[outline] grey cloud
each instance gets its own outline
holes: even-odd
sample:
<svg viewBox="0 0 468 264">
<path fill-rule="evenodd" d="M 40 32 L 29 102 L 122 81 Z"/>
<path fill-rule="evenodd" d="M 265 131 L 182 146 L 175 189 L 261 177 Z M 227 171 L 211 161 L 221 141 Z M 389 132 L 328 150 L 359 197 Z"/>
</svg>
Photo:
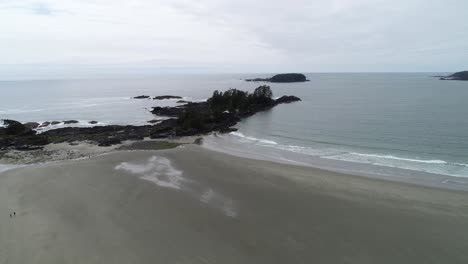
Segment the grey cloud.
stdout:
<svg viewBox="0 0 468 264">
<path fill-rule="evenodd" d="M 265 71 L 269 70 L 284 71 L 400 71 L 443 70 L 450 71 L 466 68 L 468 44 L 468 2 L 461 0 L 293 0 L 286 1 L 270 0 L 165 0 L 155 1 L 145 0 L 123 1 L 97 0 L 45 0 L 39 3 L 26 0 L 19 0 L 12 6 L 11 1 L 0 1 L 0 15 L 12 23 L 20 22 L 14 29 L 0 24 L 0 57 L 10 63 L 79 63 L 100 64 L 127 63 L 132 65 L 164 63 L 168 67 L 187 68 L 197 65 L 204 68 L 219 68 L 222 64 L 232 71 Z M 29 8 L 35 16 L 27 17 L 6 10 L 10 8 Z M 37 25 L 48 29 L 40 34 L 36 31 Z M 53 16 L 54 21 L 46 21 L 44 15 Z M 2 39 L 1 35 L 9 35 L 9 39 Z"/>
</svg>

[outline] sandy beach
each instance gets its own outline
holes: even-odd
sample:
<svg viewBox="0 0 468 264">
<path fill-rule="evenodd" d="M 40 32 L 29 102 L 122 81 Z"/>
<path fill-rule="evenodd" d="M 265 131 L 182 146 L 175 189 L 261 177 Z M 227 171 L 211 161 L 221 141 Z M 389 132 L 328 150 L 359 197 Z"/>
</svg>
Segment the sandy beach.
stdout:
<svg viewBox="0 0 468 264">
<path fill-rule="evenodd" d="M 468 263 L 468 192 L 439 189 L 342 174 L 311 168 L 241 158 L 207 150 L 195 145 L 184 145 L 175 149 L 154 151 L 122 151 L 81 160 L 29 166 L 0 173 L 0 263 L 262 263 Z M 16 212 L 16 216 L 10 217 L 10 212 Z"/>
</svg>

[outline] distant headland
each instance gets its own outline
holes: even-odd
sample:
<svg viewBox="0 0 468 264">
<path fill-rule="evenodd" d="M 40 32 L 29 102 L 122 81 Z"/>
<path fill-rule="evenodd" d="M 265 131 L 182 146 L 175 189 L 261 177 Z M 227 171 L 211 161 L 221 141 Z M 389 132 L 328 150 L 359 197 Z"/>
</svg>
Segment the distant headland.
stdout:
<svg viewBox="0 0 468 264">
<path fill-rule="evenodd" d="M 462 72 L 457 72 L 451 75 L 447 76 L 437 76 L 440 77 L 440 80 L 457 80 L 468 81 L 468 71 L 460 71 Z"/>
<path fill-rule="evenodd" d="M 263 82 L 282 83 L 303 82 L 310 81 L 308 80 L 307 80 L 305 75 L 298 73 L 287 73 L 285 74 L 277 74 L 270 78 L 261 78 L 247 79 L 244 81 L 253 82 Z"/>
</svg>

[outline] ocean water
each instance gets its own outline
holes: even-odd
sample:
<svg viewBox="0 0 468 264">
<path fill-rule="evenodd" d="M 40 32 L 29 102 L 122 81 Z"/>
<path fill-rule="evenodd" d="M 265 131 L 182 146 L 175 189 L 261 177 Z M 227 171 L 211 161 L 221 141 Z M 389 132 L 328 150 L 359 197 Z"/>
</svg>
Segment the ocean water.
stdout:
<svg viewBox="0 0 468 264">
<path fill-rule="evenodd" d="M 297 95 L 304 101 L 280 106 L 247 119 L 238 124 L 239 131 L 225 135 L 212 135 L 205 138 L 205 147 L 257 157 L 313 166 L 333 162 L 330 167 L 340 167 L 335 164 L 350 164 L 353 169 L 367 170 L 371 173 L 388 168 L 404 169 L 417 173 L 425 172 L 458 177 L 468 177 L 468 106 L 466 102 L 468 95 L 468 82 L 442 81 L 428 76 L 442 73 L 306 73 L 311 82 L 288 84 L 270 84 L 275 96 L 288 95 Z M 144 124 L 150 120 L 158 118 L 149 113 L 150 106 L 175 105 L 177 100 L 154 101 L 150 100 L 134 100 L 129 97 L 145 94 L 153 96 L 167 94 L 183 96 L 186 100 L 203 100 L 209 97 L 214 89 L 222 90 L 237 88 L 251 91 L 261 84 L 245 82 L 240 79 L 271 76 L 267 74 L 227 75 L 175 75 L 138 78 L 58 80 L 0 81 L 0 118 L 9 118 L 24 122 L 33 121 L 59 121 L 73 119 L 80 121 L 80 126 L 87 126 L 89 121 L 95 120 L 102 124 Z"/>
</svg>

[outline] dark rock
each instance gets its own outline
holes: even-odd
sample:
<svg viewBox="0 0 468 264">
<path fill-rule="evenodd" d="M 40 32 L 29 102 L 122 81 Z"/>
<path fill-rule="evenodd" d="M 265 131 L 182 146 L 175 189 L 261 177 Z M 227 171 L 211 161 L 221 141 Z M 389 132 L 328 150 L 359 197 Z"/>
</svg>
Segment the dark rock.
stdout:
<svg viewBox="0 0 468 264">
<path fill-rule="evenodd" d="M 32 135 L 36 134 L 36 132 L 17 121 L 5 119 L 4 121 L 3 119 L 4 124 L 6 127 L 4 131 L 6 135 L 16 136 L 21 135 Z"/>
<path fill-rule="evenodd" d="M 162 96 L 157 96 L 152 99 L 157 100 L 173 99 L 180 99 L 184 98 L 180 96 L 164 95 Z"/>
<path fill-rule="evenodd" d="M 455 80 L 464 81 L 468 81 L 468 71 L 460 71 L 462 72 L 457 72 L 448 76 L 431 76 L 434 77 L 438 77 L 440 81 L 441 80 Z"/>
<path fill-rule="evenodd" d="M 34 129 L 38 128 L 40 124 L 36 122 L 27 122 L 29 123 L 24 123 L 23 125 L 28 128 L 30 129 Z"/>
<path fill-rule="evenodd" d="M 296 73 L 290 73 L 286 74 L 279 74 L 272 77 L 270 81 L 276 83 L 282 83 L 299 82 L 303 82 L 307 81 L 306 76 L 302 74 Z"/>
<path fill-rule="evenodd" d="M 133 97 L 133 99 L 147 99 L 151 97 L 146 95 L 141 95 L 139 96 Z"/>
<path fill-rule="evenodd" d="M 200 138 L 195 139 L 194 144 L 199 145 L 203 145 L 203 138 L 200 137 Z"/>
<path fill-rule="evenodd" d="M 99 122 L 95 121 L 91 121 L 87 123 L 91 124 L 97 124 Z"/>
<path fill-rule="evenodd" d="M 186 112 L 187 108 L 191 111 L 204 111 L 208 110 L 209 104 L 208 106 L 207 102 L 203 102 L 197 103 L 189 102 L 189 103 L 182 105 L 174 107 L 153 107 L 153 108 L 151 112 L 156 115 L 162 116 L 173 117 L 177 117 L 181 115 Z"/>
<path fill-rule="evenodd" d="M 229 127 L 227 128 L 223 128 L 219 130 L 219 132 L 224 134 L 234 132 L 239 130 L 237 128 L 233 128 Z"/>
<path fill-rule="evenodd" d="M 192 103 L 190 101 L 180 100 L 175 103 Z"/>
<path fill-rule="evenodd" d="M 153 127 L 150 132 L 150 138 L 156 139 L 159 138 L 167 138 L 174 137 L 176 133 L 177 121 L 178 123 L 177 119 L 169 119 L 161 121 L 158 125 L 153 126 Z"/>
<path fill-rule="evenodd" d="M 49 141 L 47 137 L 40 135 L 36 135 L 36 131 L 29 128 L 19 122 L 12 120 L 4 120 L 5 128 L 0 128 L 0 149 L 4 150 L 5 149 L 12 148 L 20 150 L 26 150 L 35 149 L 36 147 L 45 145 L 49 143 Z"/>
<path fill-rule="evenodd" d="M 121 140 L 119 138 L 115 137 L 109 137 L 107 138 L 101 139 L 97 141 L 99 147 L 100 146 L 105 146 L 105 147 L 114 145 L 121 144 Z"/>
<path fill-rule="evenodd" d="M 66 120 L 68 121 L 63 121 L 64 124 L 75 124 L 80 122 L 76 120 Z"/>
<path fill-rule="evenodd" d="M 458 72 L 444 78 L 444 80 L 461 80 L 468 81 L 468 71 L 461 71 L 463 72 Z"/>
<path fill-rule="evenodd" d="M 215 91 L 212 97 L 205 102 L 190 103 L 179 106 L 171 107 L 154 107 L 152 113 L 162 116 L 177 117 L 177 125 L 171 125 L 171 129 L 167 131 L 160 131 L 150 137 L 157 138 L 171 135 L 180 136 L 189 136 L 205 134 L 214 131 L 219 131 L 224 133 L 228 133 L 234 131 L 231 127 L 237 124 L 242 118 L 248 117 L 260 111 L 264 111 L 282 103 L 288 103 L 301 100 L 297 97 L 293 96 L 286 96 L 276 100 L 272 100 L 272 93 L 269 86 L 260 86 L 252 94 L 234 89 L 231 89 L 225 92 L 221 92 Z"/>
<path fill-rule="evenodd" d="M 183 108 L 171 107 L 154 107 L 151 112 L 156 115 L 161 116 L 174 117 L 178 117 L 184 110 Z"/>
<path fill-rule="evenodd" d="M 278 74 L 270 78 L 264 78 L 246 79 L 246 81 L 253 82 L 264 82 L 283 83 L 301 82 L 305 82 L 309 80 L 307 80 L 305 75 L 298 73 L 289 73 L 285 74 Z"/>
<path fill-rule="evenodd" d="M 293 96 L 286 96 L 273 101 L 271 89 L 267 86 L 260 86 L 252 93 L 231 89 L 225 92 L 215 91 L 210 99 L 205 102 L 189 103 L 173 107 L 156 107 L 151 111 L 155 114 L 177 117 L 164 120 L 153 125 L 135 126 L 122 126 L 116 125 L 85 127 L 67 127 L 49 130 L 37 135 L 35 131 L 13 120 L 5 120 L 6 128 L 0 128 L 0 149 L 17 149 L 28 150 L 35 149 L 47 144 L 52 143 L 87 141 L 93 142 L 101 146 L 108 146 L 118 144 L 125 140 L 141 140 L 147 137 L 154 138 L 165 138 L 200 135 L 218 131 L 225 133 L 236 131 L 231 127 L 237 124 L 240 120 L 261 111 L 266 111 L 279 104 L 301 100 Z M 65 124 L 73 124 L 79 121 L 69 120 Z M 51 122 L 46 122 L 42 125 L 47 126 Z"/>
<path fill-rule="evenodd" d="M 51 125 L 56 125 L 62 123 L 58 121 L 53 121 L 52 120 Z"/>
<path fill-rule="evenodd" d="M 297 101 L 301 101 L 301 99 L 295 96 L 283 96 L 281 97 L 276 100 L 275 101 L 276 104 L 289 103 L 295 102 Z"/>
<path fill-rule="evenodd" d="M 51 123 L 47 121 L 45 122 L 44 122 L 38 127 L 46 127 L 50 125 Z"/>
</svg>

